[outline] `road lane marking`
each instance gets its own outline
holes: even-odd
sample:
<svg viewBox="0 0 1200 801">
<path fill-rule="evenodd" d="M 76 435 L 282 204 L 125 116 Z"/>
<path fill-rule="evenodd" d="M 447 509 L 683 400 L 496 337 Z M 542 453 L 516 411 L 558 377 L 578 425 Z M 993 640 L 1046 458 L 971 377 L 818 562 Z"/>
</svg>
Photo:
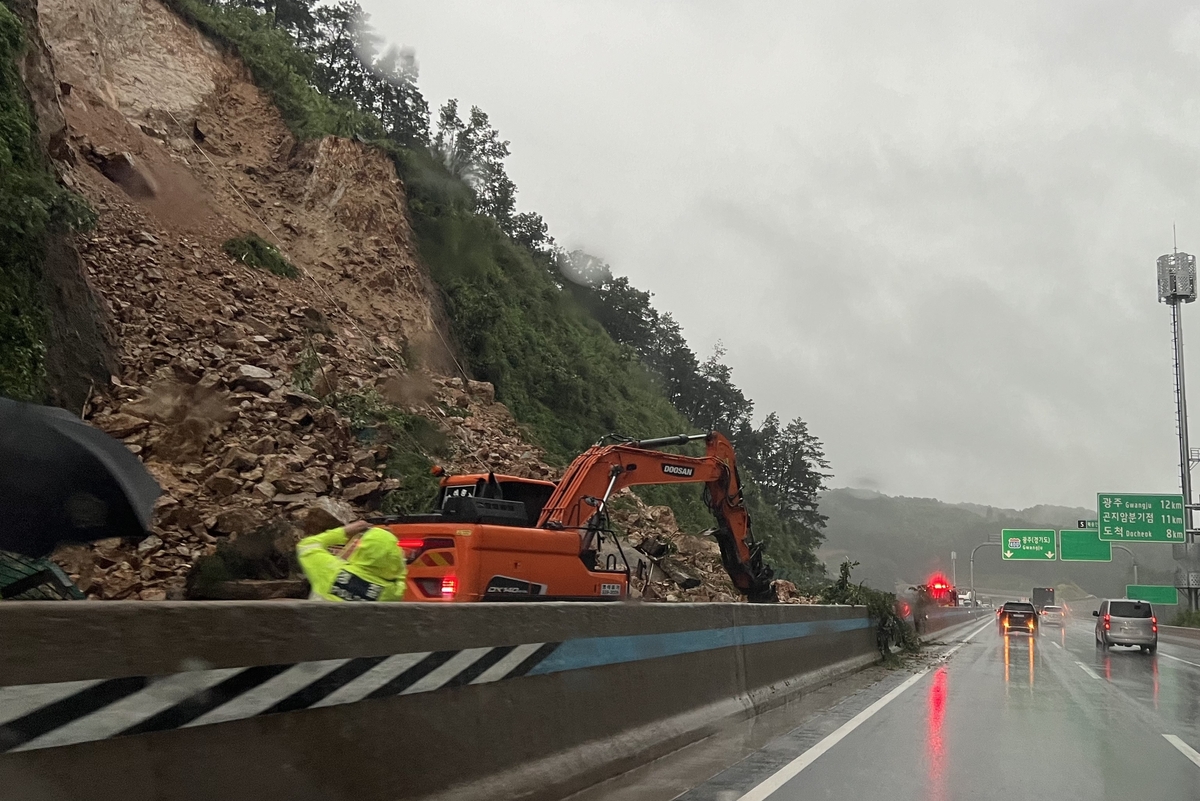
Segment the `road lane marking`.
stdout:
<svg viewBox="0 0 1200 801">
<path fill-rule="evenodd" d="M 1081 662 L 1076 661 L 1076 664 L 1087 674 L 1094 679 L 1101 680 L 1101 676 L 1094 671 L 1093 669 Z"/>
<path fill-rule="evenodd" d="M 901 684 L 873 703 L 826 737 L 740 797 L 736 801 L 764 801 L 811 764 L 893 700 L 929 673 L 932 668 L 927 667 L 907 679 Z M 992 623 L 988 621 L 981 626 L 941 656 L 944 661 Z"/>
<path fill-rule="evenodd" d="M 1051 641 L 1051 644 L 1061 649 L 1062 646 L 1057 642 L 1053 641 Z"/>
<path fill-rule="evenodd" d="M 1200 664 L 1179 658 L 1165 653 L 1159 652 L 1159 656 L 1165 657 L 1169 659 L 1200 668 Z"/>
<path fill-rule="evenodd" d="M 1163 734 L 1163 737 L 1169 742 L 1193 763 L 1200 767 L 1200 754 L 1176 735 L 1168 734 Z"/>
</svg>

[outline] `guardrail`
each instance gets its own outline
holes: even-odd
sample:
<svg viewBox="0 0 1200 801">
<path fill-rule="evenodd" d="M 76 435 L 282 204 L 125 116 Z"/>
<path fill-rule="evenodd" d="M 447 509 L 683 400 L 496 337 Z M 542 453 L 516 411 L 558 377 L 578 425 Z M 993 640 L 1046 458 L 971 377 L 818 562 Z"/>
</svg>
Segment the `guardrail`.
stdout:
<svg viewBox="0 0 1200 801">
<path fill-rule="evenodd" d="M 1180 644 L 1200 646 L 1200 628 L 1159 625 L 1159 639 L 1167 642 Z"/>
<path fill-rule="evenodd" d="M 337 604 L 298 602 L 89 603 L 7 602 L 0 611 L 0 796 L 25 799 L 255 799 L 558 798 L 702 737 L 723 719 L 752 715 L 876 659 L 874 628 L 862 607 L 725 604 L 396 604 Z"/>
</svg>

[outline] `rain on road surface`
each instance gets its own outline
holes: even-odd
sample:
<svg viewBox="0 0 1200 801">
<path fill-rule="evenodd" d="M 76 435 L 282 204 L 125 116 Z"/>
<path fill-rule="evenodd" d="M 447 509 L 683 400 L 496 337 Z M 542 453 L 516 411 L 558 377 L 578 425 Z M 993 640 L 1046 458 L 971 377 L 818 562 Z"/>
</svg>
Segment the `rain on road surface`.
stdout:
<svg viewBox="0 0 1200 801">
<path fill-rule="evenodd" d="M 679 797 L 680 801 L 786 801 L 831 798 L 948 801 L 956 799 L 1149 799 L 1159 801 L 1200 799 L 1200 648 L 1162 643 L 1156 656 L 1121 647 L 1102 652 L 1094 644 L 1092 617 L 1076 620 L 1062 630 L 1047 626 L 1041 636 L 999 635 L 993 622 L 973 623 L 949 635 L 949 659 L 936 661 L 927 672 L 897 671 L 873 687 L 854 694 Z"/>
</svg>

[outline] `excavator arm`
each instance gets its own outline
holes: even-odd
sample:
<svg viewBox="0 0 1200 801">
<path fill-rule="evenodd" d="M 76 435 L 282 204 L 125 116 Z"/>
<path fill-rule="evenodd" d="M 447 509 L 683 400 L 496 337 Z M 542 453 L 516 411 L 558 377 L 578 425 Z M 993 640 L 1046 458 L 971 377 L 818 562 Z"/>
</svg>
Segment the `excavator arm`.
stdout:
<svg viewBox="0 0 1200 801">
<path fill-rule="evenodd" d="M 604 520 L 607 503 L 612 494 L 626 487 L 659 484 L 704 483 L 704 500 L 717 521 L 716 535 L 725 568 L 738 590 L 753 602 L 769 602 L 775 600 L 771 587 L 772 569 L 763 562 L 762 544 L 753 539 L 750 518 L 745 508 L 734 449 L 728 439 L 717 431 L 706 434 L 677 436 L 622 443 L 593 446 L 571 464 L 543 509 L 537 525 L 548 529 L 577 529 L 581 531 L 581 552 L 589 549 Z M 667 453 L 651 449 L 664 446 L 684 444 L 694 440 L 705 440 L 706 456 L 694 457 Z"/>
</svg>

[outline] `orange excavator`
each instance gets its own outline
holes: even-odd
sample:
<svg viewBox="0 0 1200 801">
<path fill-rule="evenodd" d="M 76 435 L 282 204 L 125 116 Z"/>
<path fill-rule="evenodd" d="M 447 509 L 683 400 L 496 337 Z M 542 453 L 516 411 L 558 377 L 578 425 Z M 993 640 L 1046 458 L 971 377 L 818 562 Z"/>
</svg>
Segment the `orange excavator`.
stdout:
<svg viewBox="0 0 1200 801">
<path fill-rule="evenodd" d="M 718 432 L 632 441 L 600 442 L 574 460 L 559 483 L 495 474 L 444 475 L 431 513 L 373 518 L 371 522 L 389 529 L 398 539 L 408 563 L 406 600 L 427 602 L 617 600 L 629 598 L 631 570 L 618 540 L 613 536 L 621 561 L 612 552 L 600 564 L 601 542 L 609 535 L 608 503 L 614 493 L 626 487 L 656 484 L 703 483 L 705 502 L 717 521 L 715 533 L 724 566 L 738 590 L 752 602 L 773 602 L 772 569 L 763 562 L 762 543 L 754 541 L 731 442 Z M 707 454 L 697 458 L 654 449 L 703 439 Z"/>
</svg>

